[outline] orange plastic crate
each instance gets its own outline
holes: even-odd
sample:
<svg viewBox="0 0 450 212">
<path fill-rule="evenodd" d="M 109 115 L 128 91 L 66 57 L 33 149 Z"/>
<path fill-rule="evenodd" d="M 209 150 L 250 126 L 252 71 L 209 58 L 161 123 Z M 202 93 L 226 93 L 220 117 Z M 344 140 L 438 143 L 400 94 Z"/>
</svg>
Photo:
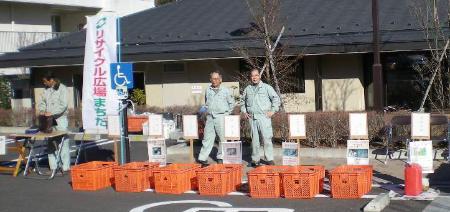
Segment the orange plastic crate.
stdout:
<svg viewBox="0 0 450 212">
<path fill-rule="evenodd" d="M 153 173 L 155 182 L 155 190 L 157 193 L 180 194 L 192 189 L 192 190 L 196 190 L 198 188 L 197 184 L 197 180 L 196 171 L 202 167 L 198 164 L 171 164 L 167 166 L 155 169 Z"/>
<path fill-rule="evenodd" d="M 71 172 L 72 186 L 73 190 L 93 191 L 105 188 L 111 186 L 113 182 L 114 178 L 113 172 L 113 168 L 116 164 L 115 162 L 94 161 L 85 163 L 74 166 L 71 168 Z"/>
<path fill-rule="evenodd" d="M 325 167 L 320 165 L 302 165 L 297 167 L 301 168 L 299 169 L 306 170 L 317 170 L 319 173 L 318 178 L 319 176 L 319 181 L 318 192 L 321 193 L 323 192 L 323 188 L 325 175 Z"/>
<path fill-rule="evenodd" d="M 115 184 L 115 190 L 121 192 L 141 192 L 151 187 L 152 169 L 158 167 L 159 167 L 159 163 L 141 162 L 134 162 L 128 163 L 114 168 Z"/>
<path fill-rule="evenodd" d="M 363 166 L 343 165 L 345 166 L 340 166 L 334 169 L 330 172 L 330 176 L 331 192 L 333 198 L 359 198 L 366 194 L 371 190 L 372 178 L 372 166 Z"/>
<path fill-rule="evenodd" d="M 128 131 L 131 132 L 139 132 L 143 131 L 143 124 L 148 121 L 148 116 L 130 116 L 127 118 L 128 124 Z"/>
<path fill-rule="evenodd" d="M 283 185 L 282 183 L 285 198 L 312 198 L 319 193 L 319 188 L 321 176 L 320 170 L 312 167 L 295 166 L 287 171 L 281 173 Z"/>
<path fill-rule="evenodd" d="M 289 170 L 292 166 L 261 166 L 252 170 L 247 173 L 248 177 L 250 196 L 257 198 L 277 198 L 283 195 L 283 190 L 281 182 L 281 178 L 280 173 Z"/>
<path fill-rule="evenodd" d="M 217 195 L 224 196 L 230 192 L 235 190 L 235 167 L 228 167 L 228 168 L 221 164 L 214 164 L 216 165 L 211 165 L 205 168 L 197 170 L 198 189 L 200 195 Z"/>
<path fill-rule="evenodd" d="M 242 164 L 218 164 L 223 166 L 227 169 L 231 169 L 233 170 L 232 175 L 232 185 L 234 185 L 232 189 L 232 191 L 234 191 L 239 190 L 242 183 L 242 168 L 243 170 Z"/>
</svg>

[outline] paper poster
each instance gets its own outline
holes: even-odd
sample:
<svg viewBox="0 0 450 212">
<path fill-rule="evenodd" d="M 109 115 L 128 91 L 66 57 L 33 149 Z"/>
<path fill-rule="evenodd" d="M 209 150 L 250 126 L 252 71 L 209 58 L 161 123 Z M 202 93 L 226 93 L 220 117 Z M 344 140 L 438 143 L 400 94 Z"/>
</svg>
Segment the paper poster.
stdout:
<svg viewBox="0 0 450 212">
<path fill-rule="evenodd" d="M 153 114 L 148 116 L 149 123 L 148 128 L 148 135 L 151 137 L 155 137 L 162 138 L 163 136 L 163 124 L 162 122 L 163 116 L 159 114 Z"/>
<path fill-rule="evenodd" d="M 198 123 L 197 116 L 195 115 L 183 115 L 183 135 L 184 139 L 198 139 Z"/>
<path fill-rule="evenodd" d="M 167 153 L 166 149 L 165 140 L 163 139 L 148 139 L 147 142 L 148 152 L 149 162 L 157 162 L 161 165 L 163 166 L 167 164 Z"/>
<path fill-rule="evenodd" d="M 120 136 L 120 121 L 119 116 L 108 116 L 108 135 L 113 136 Z"/>
<path fill-rule="evenodd" d="M 7 153 L 6 148 L 7 150 L 6 145 L 6 137 L 4 136 L 0 136 L 0 155 L 6 155 Z"/>
<path fill-rule="evenodd" d="M 236 141 L 234 142 L 225 142 L 221 143 L 222 147 L 223 155 L 223 163 L 226 164 L 241 164 L 242 162 L 242 145 L 241 141 Z"/>
<path fill-rule="evenodd" d="M 411 138 L 414 139 L 430 139 L 430 114 L 428 113 L 412 113 L 411 116 Z"/>
<path fill-rule="evenodd" d="M 298 149 L 299 145 L 297 142 L 283 142 L 282 145 L 282 153 L 283 151 L 282 160 L 282 164 L 285 165 L 299 165 L 299 151 L 298 153 L 299 147 Z"/>
<path fill-rule="evenodd" d="M 305 139 L 306 137 L 305 117 L 305 115 L 303 114 L 289 114 L 289 137 L 292 139 L 298 138 L 301 139 Z"/>
<path fill-rule="evenodd" d="M 423 173 L 432 173 L 434 172 L 433 167 L 433 158 L 432 141 L 412 141 L 414 142 L 409 142 L 408 157 L 408 163 L 415 163 L 420 165 Z"/>
<path fill-rule="evenodd" d="M 201 94 L 203 90 L 202 87 L 203 86 L 198 85 L 194 85 L 190 88 L 192 89 L 192 94 Z"/>
<path fill-rule="evenodd" d="M 347 143 L 347 164 L 350 165 L 369 165 L 369 140 L 348 140 Z"/>
<path fill-rule="evenodd" d="M 357 139 L 368 139 L 368 130 L 367 117 L 367 113 L 351 113 L 350 112 L 349 117 L 349 118 L 350 138 Z"/>
<path fill-rule="evenodd" d="M 240 116 L 238 115 L 229 115 L 224 117 L 224 132 L 225 130 L 224 136 L 226 140 L 239 140 L 240 138 Z"/>
</svg>

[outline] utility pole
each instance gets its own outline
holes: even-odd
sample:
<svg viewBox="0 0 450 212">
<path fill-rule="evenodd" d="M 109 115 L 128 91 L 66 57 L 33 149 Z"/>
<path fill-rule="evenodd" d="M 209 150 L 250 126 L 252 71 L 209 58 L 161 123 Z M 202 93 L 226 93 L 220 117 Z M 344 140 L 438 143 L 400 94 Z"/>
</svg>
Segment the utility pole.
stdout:
<svg viewBox="0 0 450 212">
<path fill-rule="evenodd" d="M 377 111 L 382 111 L 384 106 L 384 82 L 383 77 L 382 66 L 380 62 L 380 44 L 379 21 L 379 0 L 372 0 L 372 13 L 373 35 L 373 51 L 374 59 L 372 68 L 373 74 L 373 85 L 374 109 Z"/>
</svg>

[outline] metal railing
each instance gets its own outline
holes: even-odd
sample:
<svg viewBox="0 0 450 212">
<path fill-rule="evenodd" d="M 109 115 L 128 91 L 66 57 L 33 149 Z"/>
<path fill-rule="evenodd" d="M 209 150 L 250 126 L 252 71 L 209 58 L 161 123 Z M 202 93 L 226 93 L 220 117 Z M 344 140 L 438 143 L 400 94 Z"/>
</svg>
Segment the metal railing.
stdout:
<svg viewBox="0 0 450 212">
<path fill-rule="evenodd" d="M 0 31 L 0 53 L 12 52 L 16 52 L 20 48 L 40 42 L 50 39 L 60 37 L 69 33 L 67 32 L 28 32 L 6 31 Z"/>
</svg>

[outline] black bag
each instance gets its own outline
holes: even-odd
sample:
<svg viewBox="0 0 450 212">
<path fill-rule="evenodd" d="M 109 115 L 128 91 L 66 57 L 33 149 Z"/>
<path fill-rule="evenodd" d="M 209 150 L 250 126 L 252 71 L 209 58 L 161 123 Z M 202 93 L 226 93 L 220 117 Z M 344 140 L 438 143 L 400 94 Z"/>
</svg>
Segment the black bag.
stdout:
<svg viewBox="0 0 450 212">
<path fill-rule="evenodd" d="M 53 116 L 48 116 L 40 115 L 39 118 L 39 131 L 45 133 L 50 133 L 52 132 L 55 120 L 54 120 Z"/>
</svg>

